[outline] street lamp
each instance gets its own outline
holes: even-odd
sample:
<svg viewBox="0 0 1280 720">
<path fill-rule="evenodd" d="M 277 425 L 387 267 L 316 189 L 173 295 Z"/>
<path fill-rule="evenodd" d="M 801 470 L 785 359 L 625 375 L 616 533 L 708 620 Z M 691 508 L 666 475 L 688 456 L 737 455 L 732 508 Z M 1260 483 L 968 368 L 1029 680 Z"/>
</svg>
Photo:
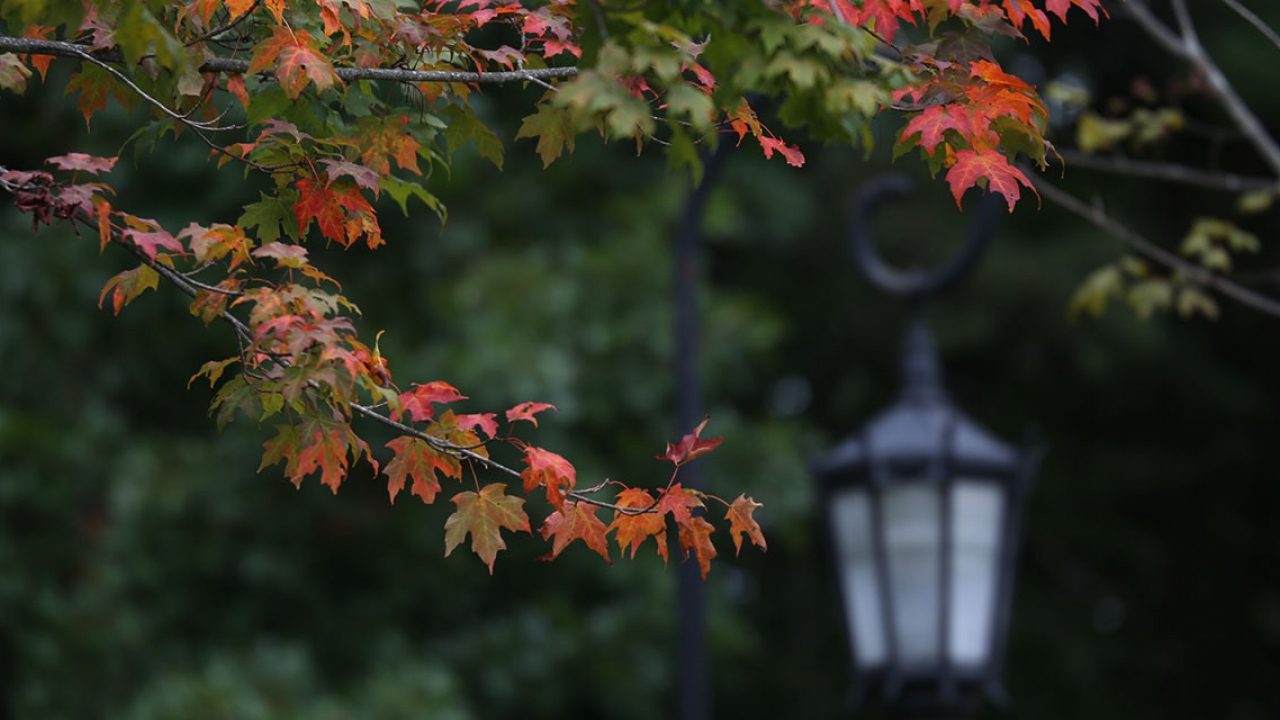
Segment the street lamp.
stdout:
<svg viewBox="0 0 1280 720">
<path fill-rule="evenodd" d="M 1002 703 L 1001 671 L 1019 526 L 1031 479 L 1042 453 L 1040 449 L 1018 450 L 991 435 L 951 403 L 943 387 L 939 362 L 923 310 L 924 300 L 958 281 L 975 262 L 992 233 L 996 209 L 985 206 L 964 249 L 944 267 L 931 273 L 896 271 L 881 261 L 871 244 L 870 214 L 884 200 L 905 195 L 910 187 L 904 179 L 890 176 L 864 190 L 853 215 L 850 236 L 855 261 L 876 287 L 911 300 L 914 315 L 902 345 L 903 388 L 897 401 L 840 444 L 814 467 L 822 493 L 859 690 L 878 689 L 882 700 L 913 714 L 947 718 L 961 715 L 983 695 Z"/>
</svg>

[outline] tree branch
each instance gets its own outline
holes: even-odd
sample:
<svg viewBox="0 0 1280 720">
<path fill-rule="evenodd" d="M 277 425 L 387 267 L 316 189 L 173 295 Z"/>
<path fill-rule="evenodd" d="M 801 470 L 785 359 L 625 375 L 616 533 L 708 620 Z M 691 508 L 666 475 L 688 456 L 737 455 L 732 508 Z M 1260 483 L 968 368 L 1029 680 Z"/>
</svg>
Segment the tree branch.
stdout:
<svg viewBox="0 0 1280 720">
<path fill-rule="evenodd" d="M 371 407 L 350 400 L 347 405 L 352 412 L 428 443 L 433 449 L 459 459 L 472 461 L 488 468 L 522 480 L 521 471 L 498 462 L 467 447 L 436 437 L 381 413 Z M 122 248 L 189 297 L 195 298 L 200 290 L 240 295 L 194 281 L 176 269 L 148 256 L 141 248 L 127 239 L 113 227 L 110 236 L 111 243 Z M 596 492 L 606 485 L 607 481 L 593 487 L 567 493 L 567 498 L 627 515 L 635 515 L 657 512 L 657 502 L 646 508 L 624 507 L 591 497 L 589 493 Z M 253 332 L 246 323 L 228 311 L 223 311 L 217 316 L 231 326 L 242 351 L 253 344 Z M 74 224 L 79 223 L 94 232 L 98 231 L 97 221 L 87 211 L 81 210 L 68 219 Z M 0 180 L 0 189 L 13 195 L 24 188 L 10 181 Z M 9 169 L 0 165 L 0 177 Z M 277 362 L 287 365 L 285 359 L 277 358 Z M 313 380 L 312 387 L 319 389 Z"/>
<path fill-rule="evenodd" d="M 1260 176 L 1247 176 L 1230 173 L 1209 171 L 1190 166 L 1173 163 L 1136 160 L 1119 155 L 1101 156 L 1068 149 L 1059 152 L 1066 166 L 1185 184 L 1204 188 L 1234 192 L 1271 189 L 1280 186 L 1280 181 Z"/>
<path fill-rule="evenodd" d="M 395 68 L 365 68 L 337 67 L 334 72 L 344 81 L 364 80 L 418 83 L 458 82 L 463 83 L 491 84 L 572 78 L 578 74 L 577 66 L 557 67 L 511 71 L 477 72 L 399 69 Z M 86 55 L 102 62 L 123 63 L 123 57 L 117 48 L 90 53 L 88 45 L 61 41 L 30 39 L 0 35 L 0 53 L 6 52 L 85 59 Z M 213 72 L 237 74 L 247 74 L 250 61 L 221 57 L 208 59 L 200 68 L 200 72 Z"/>
<path fill-rule="evenodd" d="M 1098 205 L 1090 205 L 1061 189 L 1033 174 L 1029 174 L 1036 189 L 1042 197 L 1088 221 L 1100 229 L 1122 241 L 1137 253 L 1170 269 L 1181 273 L 1190 281 L 1214 290 L 1242 304 L 1274 317 L 1280 318 L 1280 301 L 1250 290 L 1222 276 L 1214 274 L 1206 269 L 1167 250 L 1111 217 Z"/>
<path fill-rule="evenodd" d="M 1271 42 L 1280 49 L 1280 34 L 1278 34 L 1256 15 L 1241 4 L 1236 0 L 1222 0 L 1225 4 L 1239 15 L 1267 38 Z"/>
<path fill-rule="evenodd" d="M 1280 146 L 1270 135 L 1262 123 L 1234 89 L 1226 77 L 1204 50 L 1197 37 L 1185 4 L 1180 0 L 1175 0 L 1174 6 L 1183 34 L 1179 36 L 1155 17 L 1148 6 L 1140 0 L 1132 0 L 1124 4 L 1125 8 L 1150 37 L 1172 54 L 1189 62 L 1203 73 L 1210 86 L 1236 124 L 1275 174 L 1280 177 Z"/>
</svg>

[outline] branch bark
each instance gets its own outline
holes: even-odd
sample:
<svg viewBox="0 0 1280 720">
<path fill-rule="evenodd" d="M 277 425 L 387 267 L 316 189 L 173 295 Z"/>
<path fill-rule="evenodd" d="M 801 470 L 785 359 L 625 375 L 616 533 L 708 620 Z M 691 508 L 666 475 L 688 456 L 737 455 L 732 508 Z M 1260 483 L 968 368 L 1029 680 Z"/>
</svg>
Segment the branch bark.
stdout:
<svg viewBox="0 0 1280 720">
<path fill-rule="evenodd" d="M 549 68 L 487 72 L 420 70 L 392 68 L 365 68 L 337 67 L 334 72 L 345 82 L 357 80 L 427 83 L 455 82 L 485 84 L 504 84 L 513 82 L 540 81 L 572 78 L 579 73 L 575 65 Z M 86 54 L 102 62 L 121 63 L 124 59 L 117 48 L 91 52 L 89 46 L 70 42 L 22 38 L 0 35 L 0 52 L 74 58 L 83 60 Z M 249 61 L 230 58 L 211 58 L 200 68 L 201 72 L 244 74 L 248 72 Z"/>
</svg>

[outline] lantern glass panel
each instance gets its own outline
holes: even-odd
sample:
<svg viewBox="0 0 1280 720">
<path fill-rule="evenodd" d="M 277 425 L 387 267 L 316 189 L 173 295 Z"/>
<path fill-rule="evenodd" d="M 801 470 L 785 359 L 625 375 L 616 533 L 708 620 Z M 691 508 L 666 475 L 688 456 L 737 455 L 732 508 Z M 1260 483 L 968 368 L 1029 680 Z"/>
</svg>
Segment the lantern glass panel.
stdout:
<svg viewBox="0 0 1280 720">
<path fill-rule="evenodd" d="M 982 665 L 989 659 L 996 602 L 997 578 L 1005 504 L 1005 497 L 999 486 L 989 481 L 964 477 L 956 479 L 951 488 L 952 530 L 950 587 L 951 599 L 948 631 L 948 647 L 950 658 L 956 665 Z"/>
<path fill-rule="evenodd" d="M 833 494 L 830 521 L 835 542 L 845 615 L 856 662 L 866 668 L 884 665 L 888 656 L 872 535 L 873 527 L 871 506 L 868 490 L 861 488 L 845 488 Z"/>
<path fill-rule="evenodd" d="M 899 660 L 907 664 L 922 665 L 937 662 L 940 652 L 940 584 L 941 555 L 940 490 L 937 485 L 920 480 L 902 480 L 885 489 L 882 496 L 886 553 L 891 594 L 894 605 L 894 628 Z"/>
</svg>

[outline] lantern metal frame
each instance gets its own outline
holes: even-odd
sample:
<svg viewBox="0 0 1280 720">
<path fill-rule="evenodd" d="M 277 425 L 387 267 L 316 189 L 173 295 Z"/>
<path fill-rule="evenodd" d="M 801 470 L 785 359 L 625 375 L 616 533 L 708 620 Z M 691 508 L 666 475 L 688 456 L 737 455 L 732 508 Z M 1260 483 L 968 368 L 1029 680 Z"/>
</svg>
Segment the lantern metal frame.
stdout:
<svg viewBox="0 0 1280 720">
<path fill-rule="evenodd" d="M 963 250 L 936 271 L 898 271 L 882 261 L 872 245 L 871 215 L 884 201 L 907 196 L 910 182 L 896 175 L 869 184 L 860 195 L 849 225 L 852 258 L 874 286 L 890 294 L 906 297 L 913 307 L 913 318 L 904 337 L 901 356 L 903 385 L 897 401 L 814 465 L 842 601 L 841 607 L 855 667 L 854 694 L 857 699 L 878 688 L 881 700 L 914 714 L 942 717 L 959 716 L 983 696 L 1000 705 L 1008 701 L 1001 681 L 1019 536 L 1025 504 L 1045 446 L 1026 443 L 1017 449 L 997 439 L 952 404 L 943 386 L 940 365 L 923 309 L 927 299 L 958 282 L 974 266 L 993 233 L 997 208 L 988 196 Z M 936 634 L 933 660 L 907 661 L 899 647 L 901 598 L 896 597 L 889 555 L 885 513 L 886 494 L 913 481 L 936 492 L 937 520 Z M 957 535 L 955 501 L 962 483 L 980 482 L 997 489 L 1001 502 L 993 571 L 985 654 L 976 664 L 954 662 L 950 621 L 959 586 L 954 567 Z M 870 524 L 869 538 L 884 661 L 859 656 L 856 607 L 838 542 L 837 496 L 850 490 L 864 492 Z"/>
</svg>

